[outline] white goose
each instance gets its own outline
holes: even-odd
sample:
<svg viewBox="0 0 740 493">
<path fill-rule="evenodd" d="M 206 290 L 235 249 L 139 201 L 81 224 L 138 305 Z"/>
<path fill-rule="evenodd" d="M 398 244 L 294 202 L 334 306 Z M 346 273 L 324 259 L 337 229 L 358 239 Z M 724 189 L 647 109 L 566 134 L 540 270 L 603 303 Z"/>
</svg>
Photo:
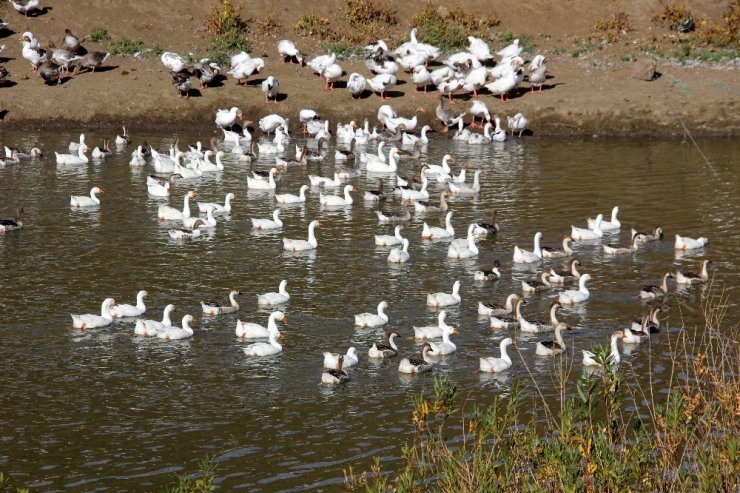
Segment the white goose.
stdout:
<svg viewBox="0 0 740 493">
<path fill-rule="evenodd" d="M 430 342 L 431 349 L 430 354 L 434 356 L 442 356 L 454 353 L 457 349 L 456 345 L 449 339 L 450 335 L 455 334 L 459 334 L 458 330 L 447 325 L 442 331 L 442 342 L 440 343 Z"/>
<path fill-rule="evenodd" d="M 146 290 L 140 290 L 137 294 L 137 301 L 136 305 L 125 304 L 112 306 L 110 312 L 113 318 L 132 317 L 136 317 L 142 315 L 146 312 L 146 307 L 144 303 L 144 297 L 149 296 Z"/>
<path fill-rule="evenodd" d="M 455 233 L 451 223 L 453 211 L 449 211 L 445 218 L 445 228 L 435 227 L 430 227 L 425 221 L 423 224 L 423 229 L 421 235 L 422 239 L 432 240 L 433 239 L 450 238 L 454 237 Z"/>
<path fill-rule="evenodd" d="M 189 338 L 193 336 L 194 332 L 190 325 L 195 320 L 193 316 L 189 315 L 185 315 L 182 319 L 181 324 L 181 328 L 175 327 L 170 327 L 158 332 L 156 336 L 160 339 L 169 340 L 177 340 Z"/>
<path fill-rule="evenodd" d="M 242 339 L 266 338 L 269 337 L 270 331 L 278 331 L 276 322 L 281 321 L 287 324 L 287 318 L 282 311 L 277 310 L 271 313 L 268 319 L 267 327 L 257 324 L 257 323 L 237 321 L 235 329 L 235 335 Z"/>
<path fill-rule="evenodd" d="M 438 321 L 437 325 L 424 326 L 418 327 L 414 326 L 414 339 L 433 339 L 442 337 L 443 331 L 447 328 L 453 329 L 445 322 L 447 314 L 446 310 L 441 310 L 438 316 Z"/>
<path fill-rule="evenodd" d="M 461 297 L 459 293 L 460 289 L 460 281 L 458 280 L 453 284 L 452 293 L 439 292 L 432 294 L 427 294 L 427 306 L 441 308 L 459 304 L 461 301 Z"/>
<path fill-rule="evenodd" d="M 233 107 L 229 109 L 217 109 L 216 115 L 215 122 L 217 126 L 221 128 L 226 127 L 233 125 L 238 118 L 241 121 L 243 119 L 241 110 L 237 107 Z"/>
<path fill-rule="evenodd" d="M 78 329 L 85 329 L 103 327 L 110 325 L 113 321 L 113 317 L 110 311 L 111 307 L 115 304 L 115 300 L 112 298 L 107 298 L 102 302 L 100 315 L 92 314 L 72 314 L 71 317 L 73 322 L 72 327 Z"/>
<path fill-rule="evenodd" d="M 462 183 L 460 184 L 452 182 L 449 183 L 449 189 L 452 194 L 477 194 L 480 190 L 480 178 L 481 170 L 476 170 L 474 174 L 473 185 Z"/>
<path fill-rule="evenodd" d="M 245 355 L 250 356 L 269 356 L 279 354 L 282 350 L 282 345 L 279 345 L 278 338 L 283 337 L 276 328 L 269 328 L 268 333 L 269 343 L 255 343 L 243 348 Z"/>
<path fill-rule="evenodd" d="M 90 192 L 90 196 L 71 196 L 70 201 L 71 207 L 87 207 L 85 208 L 94 207 L 98 207 L 101 203 L 97 195 L 105 192 L 100 187 L 93 187 Z"/>
<path fill-rule="evenodd" d="M 207 215 L 205 219 L 197 217 L 189 217 L 183 219 L 183 227 L 187 230 L 216 228 L 217 222 L 214 216 L 212 208 L 208 208 L 206 213 Z"/>
<path fill-rule="evenodd" d="M 172 326 L 170 315 L 175 309 L 175 305 L 169 303 L 164 310 L 162 321 L 143 319 L 137 319 L 134 331 L 136 335 L 148 336 L 152 337 L 157 335 L 158 332 L 168 329 Z"/>
<path fill-rule="evenodd" d="M 591 279 L 591 274 L 583 274 L 579 280 L 579 290 L 567 290 L 560 293 L 558 298 L 561 304 L 573 304 L 583 302 L 589 299 L 590 293 L 586 286 L 586 282 Z"/>
<path fill-rule="evenodd" d="M 174 72 L 180 72 L 184 70 L 187 66 L 185 61 L 179 54 L 172 52 L 165 52 L 161 55 L 160 59 L 162 63 L 169 71 Z"/>
<path fill-rule="evenodd" d="M 382 162 L 378 160 L 368 160 L 366 166 L 366 171 L 373 173 L 384 173 L 395 174 L 397 171 L 397 161 L 400 157 L 397 147 L 393 147 L 389 152 L 388 157 L 388 163 Z"/>
<path fill-rule="evenodd" d="M 595 220 L 594 229 L 587 229 L 581 228 L 571 225 L 571 238 L 575 241 L 592 240 L 599 239 L 603 237 L 603 232 L 600 227 L 600 225 L 603 219 L 603 215 L 599 214 Z"/>
<path fill-rule="evenodd" d="M 623 332 L 619 331 L 612 332 L 610 343 L 611 348 L 610 355 L 611 363 L 615 366 L 619 364 L 621 359 L 618 347 L 618 340 L 624 337 Z M 596 361 L 594 353 L 583 349 L 583 366 L 594 366 L 601 367 L 602 365 Z"/>
<path fill-rule="evenodd" d="M 306 192 L 309 187 L 305 184 L 300 187 L 298 195 L 288 193 L 284 194 L 276 194 L 275 198 L 278 203 L 287 204 L 302 203 L 306 203 Z"/>
<path fill-rule="evenodd" d="M 414 145 L 418 142 L 421 142 L 423 144 L 427 144 L 429 141 L 427 134 L 432 128 L 428 125 L 424 125 L 421 129 L 421 134 L 422 135 L 418 136 L 404 132 L 402 135 L 402 145 Z"/>
<path fill-rule="evenodd" d="M 279 229 L 283 227 L 283 222 L 279 217 L 281 210 L 276 208 L 273 212 L 273 219 L 251 218 L 252 225 L 253 229 L 266 230 Z"/>
<path fill-rule="evenodd" d="M 400 233 L 402 226 L 397 224 L 394 231 L 394 235 L 374 235 L 375 241 L 375 246 L 393 246 L 402 244 L 403 238 Z"/>
<path fill-rule="evenodd" d="M 611 221 L 606 221 L 602 220 L 599 227 L 602 231 L 618 231 L 621 227 L 621 223 L 618 219 L 617 216 L 619 212 L 619 206 L 615 206 L 612 210 L 611 215 Z M 596 219 L 588 218 L 587 221 L 588 229 L 594 230 L 597 226 Z"/>
<path fill-rule="evenodd" d="M 85 154 L 87 147 L 83 145 L 77 149 L 77 154 L 65 154 L 55 153 L 56 159 L 56 163 L 62 165 L 70 165 L 85 164 L 89 163 L 89 158 Z"/>
<path fill-rule="evenodd" d="M 475 257 L 479 254 L 479 250 L 476 244 L 474 233 L 475 224 L 471 224 L 468 228 L 467 240 L 455 240 L 448 246 L 447 258 L 460 259 Z"/>
<path fill-rule="evenodd" d="M 287 303 L 290 299 L 290 295 L 287 290 L 287 280 L 282 280 L 279 285 L 277 292 L 270 292 L 258 295 L 258 305 L 275 305 Z"/>
<path fill-rule="evenodd" d="M 226 193 L 224 204 L 223 205 L 216 203 L 204 203 L 198 202 L 199 212 L 203 213 L 207 212 L 208 208 L 212 209 L 214 214 L 221 213 L 230 213 L 232 209 L 231 202 L 235 197 L 234 193 Z"/>
<path fill-rule="evenodd" d="M 521 250 L 516 244 L 514 248 L 513 262 L 518 263 L 532 263 L 541 261 L 543 257 L 543 252 L 540 246 L 540 242 L 542 238 L 542 232 L 537 232 L 534 237 L 534 246 L 533 251 Z"/>
<path fill-rule="evenodd" d="M 426 164 L 422 175 L 431 176 L 443 175 L 447 176 L 450 175 L 452 171 L 449 165 L 449 162 L 454 162 L 455 160 L 453 156 L 447 154 L 443 156 L 442 165 L 430 164 Z"/>
<path fill-rule="evenodd" d="M 409 240 L 406 238 L 402 238 L 402 248 L 393 248 L 390 252 L 388 256 L 387 261 L 393 263 L 406 263 L 410 261 L 410 255 L 408 252 L 409 244 Z"/>
<path fill-rule="evenodd" d="M 275 175 L 280 173 L 277 168 L 271 168 L 268 176 L 268 180 L 247 176 L 247 188 L 254 190 L 272 190 L 276 189 Z"/>
<path fill-rule="evenodd" d="M 339 176 L 335 171 L 332 178 L 324 177 L 316 175 L 308 175 L 309 181 L 311 186 L 315 187 L 334 188 L 338 188 L 341 186 L 342 182 Z"/>
<path fill-rule="evenodd" d="M 308 227 L 308 239 L 306 240 L 291 239 L 283 238 L 283 244 L 284 250 L 291 251 L 302 251 L 316 249 L 318 244 L 315 235 L 315 228 L 320 226 L 320 221 L 316 220 L 312 220 Z"/>
<path fill-rule="evenodd" d="M 71 151 L 78 151 L 78 149 L 82 147 L 83 148 L 87 151 L 87 146 L 85 142 L 85 134 L 81 133 L 79 138 L 79 142 L 70 142 L 68 148 Z"/>
<path fill-rule="evenodd" d="M 402 189 L 401 192 L 402 200 L 408 203 L 412 203 L 414 201 L 427 201 L 430 196 L 427 188 L 428 186 L 428 180 L 426 176 L 422 174 L 421 179 L 422 186 L 420 190 L 416 190 L 412 188 Z"/>
<path fill-rule="evenodd" d="M 159 205 L 158 212 L 158 220 L 183 220 L 191 216 L 190 206 L 189 204 L 190 198 L 197 196 L 197 192 L 193 191 L 189 191 L 184 197 L 183 202 L 183 209 L 179 210 L 164 204 Z"/>
<path fill-rule="evenodd" d="M 324 206 L 348 206 L 353 203 L 353 199 L 349 193 L 357 190 L 351 185 L 346 185 L 344 188 L 344 196 L 332 195 L 325 195 L 322 193 L 320 193 L 319 198 L 320 204 Z"/>
<path fill-rule="evenodd" d="M 350 367 L 358 365 L 359 360 L 355 347 L 349 347 L 345 355 L 341 355 L 337 353 L 326 352 L 322 353 L 324 358 L 323 363 L 323 367 L 337 369 Z M 343 361 L 340 365 L 340 357 L 343 357 Z"/>
<path fill-rule="evenodd" d="M 709 239 L 705 237 L 701 237 L 696 239 L 684 236 L 679 236 L 677 233 L 675 236 L 675 250 L 683 251 L 703 248 L 705 246 L 709 244 Z"/>
<path fill-rule="evenodd" d="M 481 357 L 479 360 L 479 372 L 500 372 L 508 370 L 512 365 L 512 361 L 507 352 L 507 347 L 513 344 L 513 340 L 510 338 L 505 338 L 500 343 L 500 350 L 501 356 L 500 358 L 492 357 Z"/>
<path fill-rule="evenodd" d="M 381 301 L 377 307 L 377 314 L 367 312 L 355 315 L 354 316 L 354 322 L 355 326 L 366 328 L 380 327 L 388 323 L 389 318 L 385 311 L 390 305 L 385 301 Z"/>
</svg>

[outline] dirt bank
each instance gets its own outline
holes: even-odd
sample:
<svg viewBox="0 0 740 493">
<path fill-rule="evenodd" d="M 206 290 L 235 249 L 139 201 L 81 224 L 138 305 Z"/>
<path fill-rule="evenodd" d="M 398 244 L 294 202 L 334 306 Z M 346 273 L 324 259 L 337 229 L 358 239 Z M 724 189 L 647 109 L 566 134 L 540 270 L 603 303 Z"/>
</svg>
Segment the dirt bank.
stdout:
<svg viewBox="0 0 740 493">
<path fill-rule="evenodd" d="M 49 86 L 29 70 L 29 65 L 21 56 L 20 33 L 30 29 L 43 43 L 62 40 L 65 27 L 83 37 L 97 27 L 105 27 L 113 40 L 123 37 L 143 40 L 145 48 L 155 46 L 200 58 L 207 55 L 209 40 L 203 21 L 213 2 L 186 4 L 172 0 L 153 2 L 100 0 L 88 2 L 83 10 L 74 2 L 56 2 L 42 15 L 27 18 L 16 13 L 8 2 L 0 3 L 0 16 L 11 28 L 0 33 L 7 48 L 2 54 L 11 82 L 0 88 L 0 107 L 4 109 L 2 126 L 23 127 L 115 128 L 123 124 L 146 129 L 212 128 L 216 108 L 239 106 L 252 121 L 273 112 L 295 118 L 300 107 L 313 107 L 332 121 L 369 118 L 373 124 L 381 99 L 369 91 L 363 99 L 353 101 L 340 83 L 335 91 L 324 92 L 323 83 L 306 67 L 280 64 L 276 48 L 278 39 L 293 38 L 305 53 L 316 55 L 325 45 L 320 40 L 298 37 L 291 26 L 306 9 L 304 2 L 290 0 L 269 11 L 279 25 L 266 34 L 253 34 L 253 55 L 264 57 L 267 68 L 245 88 L 229 79 L 207 89 L 192 89 L 190 99 L 180 99 L 157 56 L 146 50 L 136 57 L 113 56 L 103 71 L 66 78 L 60 86 Z M 658 61 L 659 78 L 649 83 L 631 77 L 635 59 L 644 57 L 648 44 L 654 53 L 675 53 L 675 35 L 649 21 L 664 8 L 660 1 L 613 2 L 608 11 L 594 12 L 593 1 L 579 0 L 553 6 L 546 0 L 525 2 L 498 2 L 493 9 L 488 2 L 466 1 L 465 8 L 496 16 L 502 21 L 490 34 L 508 31 L 528 37 L 536 52 L 548 55 L 551 78 L 542 93 L 530 93 L 526 81 L 510 102 L 503 103 L 489 94 L 482 96 L 492 112 L 504 117 L 522 111 L 530 120 L 533 131 L 539 135 L 573 134 L 592 135 L 682 135 L 679 117 L 694 135 L 729 136 L 740 135 L 738 59 L 719 63 Z M 418 105 L 430 110 L 421 117 L 440 128 L 434 117 L 437 95 L 416 94 L 408 74 L 402 74 L 388 101 L 401 114 L 410 114 Z M 633 28 L 611 43 L 588 41 L 594 21 L 613 12 L 626 12 Z M 388 33 L 389 46 L 396 46 L 408 30 L 410 17 L 423 3 L 414 0 L 397 6 L 399 23 Z M 283 95 L 280 103 L 266 105 L 258 84 L 269 74 L 278 77 Z M 720 21 L 728 2 L 703 2 L 710 5 L 688 4 L 696 14 Z M 327 1 L 315 8 L 318 14 L 333 20 L 341 17 L 342 1 Z M 273 2 L 251 1 L 244 15 L 258 20 Z M 369 74 L 359 58 L 339 61 L 347 74 L 356 71 Z M 83 43 L 90 50 L 108 50 L 111 40 Z M 460 109 L 469 107 L 468 96 L 457 102 Z M 504 43 L 491 41 L 492 48 L 499 49 Z"/>
</svg>

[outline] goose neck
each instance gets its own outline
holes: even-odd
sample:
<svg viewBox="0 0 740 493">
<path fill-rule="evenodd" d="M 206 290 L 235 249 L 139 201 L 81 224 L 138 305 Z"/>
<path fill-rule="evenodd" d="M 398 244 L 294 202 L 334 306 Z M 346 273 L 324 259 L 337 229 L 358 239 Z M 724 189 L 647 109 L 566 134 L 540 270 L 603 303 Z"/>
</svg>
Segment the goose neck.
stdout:
<svg viewBox="0 0 740 493">
<path fill-rule="evenodd" d="M 522 300 L 518 299 L 516 302 L 515 306 L 515 310 L 516 320 L 520 320 L 524 318 L 523 317 L 521 313 L 521 308 Z"/>
<path fill-rule="evenodd" d="M 510 344 L 510 340 L 504 339 L 501 343 L 500 345 L 501 359 L 505 361 L 511 365 L 512 361 L 509 355 L 508 356 L 507 348 Z"/>
<path fill-rule="evenodd" d="M 556 326 L 555 331 L 555 339 L 558 344 L 563 351 L 566 347 L 562 336 L 562 329 L 558 326 Z"/>
<path fill-rule="evenodd" d="M 611 338 L 611 356 L 612 360 L 615 365 L 619 363 L 620 361 L 620 354 L 618 348 L 618 341 L 619 337 L 614 335 Z"/>
<path fill-rule="evenodd" d="M 312 222 L 309 226 L 308 231 L 308 241 L 311 245 L 315 245 L 317 244 L 317 240 L 315 234 L 316 223 Z"/>
</svg>

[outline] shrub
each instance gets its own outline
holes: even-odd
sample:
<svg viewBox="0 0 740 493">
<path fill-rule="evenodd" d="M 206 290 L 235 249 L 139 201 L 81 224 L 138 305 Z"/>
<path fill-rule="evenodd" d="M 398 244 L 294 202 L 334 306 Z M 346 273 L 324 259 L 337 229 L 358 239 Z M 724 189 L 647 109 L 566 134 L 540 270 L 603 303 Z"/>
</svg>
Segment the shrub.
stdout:
<svg viewBox="0 0 740 493">
<path fill-rule="evenodd" d="M 696 32 L 696 40 L 701 43 L 708 46 L 732 48 L 737 49 L 740 38 L 740 0 L 731 0 L 728 7 L 728 11 L 723 15 L 723 19 L 724 25 L 714 23 L 706 19 L 702 19 L 698 24 Z"/>
<path fill-rule="evenodd" d="M 658 14 L 652 18 L 652 22 L 656 23 L 665 27 L 675 30 L 679 24 L 692 17 L 692 15 L 688 8 L 682 5 L 676 4 L 668 4 L 665 8 L 662 14 Z"/>
<path fill-rule="evenodd" d="M 232 51 L 251 51 L 251 43 L 247 37 L 248 31 L 248 23 L 241 15 L 241 6 L 235 6 L 231 0 L 218 0 L 206 18 L 205 27 L 211 35 L 211 45 L 209 51 L 210 58 L 220 63 L 225 63 Z"/>
<path fill-rule="evenodd" d="M 162 47 L 157 43 L 155 43 L 150 49 L 150 50 L 154 55 L 159 56 L 165 51 L 163 47 Z"/>
<path fill-rule="evenodd" d="M 109 35 L 106 28 L 102 27 L 96 27 L 91 31 L 90 36 L 90 40 L 94 42 L 98 42 L 110 39 Z"/>
<path fill-rule="evenodd" d="M 212 491 L 216 488 L 214 484 L 216 464 L 213 457 L 207 455 L 199 463 L 199 473 L 200 477 L 196 479 L 186 476 L 180 476 L 178 486 L 167 489 L 168 493 L 207 493 Z"/>
<path fill-rule="evenodd" d="M 482 17 L 466 11 L 460 6 L 449 7 L 436 4 L 429 0 L 423 6 L 421 10 L 412 17 L 411 24 L 419 28 L 418 38 L 422 41 L 430 43 L 443 49 L 461 47 L 466 44 L 468 35 L 484 38 L 489 38 L 489 29 L 501 23 L 496 17 Z"/>
<path fill-rule="evenodd" d="M 132 40 L 124 37 L 111 41 L 110 47 L 112 56 L 113 55 L 132 56 L 143 50 L 144 44 L 142 40 Z"/>
<path fill-rule="evenodd" d="M 592 29 L 592 33 L 596 35 L 605 35 L 608 41 L 612 41 L 629 31 L 632 30 L 627 14 L 623 13 L 615 13 L 608 17 L 596 21 Z"/>
<path fill-rule="evenodd" d="M 391 8 L 389 4 L 383 4 L 379 3 L 374 0 L 348 0 L 343 10 L 344 17 L 348 24 L 363 35 L 360 42 L 364 43 L 368 43 L 379 37 L 383 37 L 387 32 L 387 28 L 397 23 L 396 12 Z"/>
<path fill-rule="evenodd" d="M 268 14 L 263 16 L 253 19 L 251 24 L 254 31 L 258 33 L 265 34 L 272 34 L 282 29 L 282 25 L 278 19 L 271 14 Z"/>
<path fill-rule="evenodd" d="M 321 17 L 310 10 L 308 13 L 301 14 L 294 25 L 294 30 L 297 34 L 305 36 L 316 36 L 323 40 L 330 37 L 331 30 L 329 27 L 329 19 Z"/>
</svg>

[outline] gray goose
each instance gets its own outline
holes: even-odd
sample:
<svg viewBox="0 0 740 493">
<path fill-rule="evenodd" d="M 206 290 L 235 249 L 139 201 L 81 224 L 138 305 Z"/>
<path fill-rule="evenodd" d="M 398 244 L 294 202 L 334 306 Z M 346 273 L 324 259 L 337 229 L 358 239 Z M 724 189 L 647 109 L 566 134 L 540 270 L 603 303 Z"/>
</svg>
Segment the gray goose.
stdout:
<svg viewBox="0 0 740 493">
<path fill-rule="evenodd" d="M 21 220 L 21 216 L 25 211 L 23 207 L 16 209 L 15 218 L 14 220 L 8 219 L 0 219 L 0 233 L 6 233 L 4 232 L 19 230 L 23 228 L 23 224 Z"/>
<path fill-rule="evenodd" d="M 93 72 L 108 59 L 109 53 L 105 52 L 89 51 L 84 55 L 79 58 L 76 62 L 73 74 L 77 74 L 80 68 L 84 68 Z"/>
<path fill-rule="evenodd" d="M 448 132 L 450 127 L 455 125 L 464 117 L 465 113 L 448 108 L 444 108 L 444 96 L 440 96 L 440 101 L 436 108 L 435 112 L 436 116 L 445 126 L 444 133 Z"/>
</svg>

